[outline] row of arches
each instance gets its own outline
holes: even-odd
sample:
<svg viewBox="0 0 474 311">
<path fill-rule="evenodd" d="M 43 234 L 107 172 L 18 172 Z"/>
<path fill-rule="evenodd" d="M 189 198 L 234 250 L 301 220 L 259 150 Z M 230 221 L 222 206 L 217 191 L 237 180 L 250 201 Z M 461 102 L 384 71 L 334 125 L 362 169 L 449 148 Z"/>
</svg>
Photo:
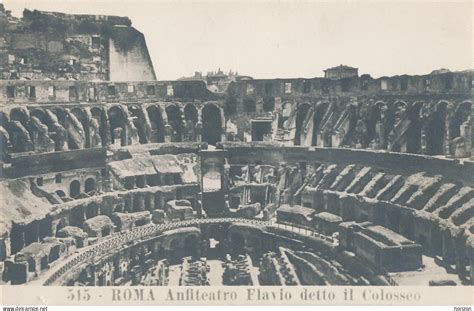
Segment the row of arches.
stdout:
<svg viewBox="0 0 474 311">
<path fill-rule="evenodd" d="M 403 101 L 396 101 L 389 103 L 382 101 L 355 103 L 337 103 L 326 101 L 322 101 L 315 104 L 309 103 L 284 103 L 279 113 L 279 127 L 294 132 L 293 145 L 312 145 L 330 147 L 339 147 L 331 145 L 331 137 L 342 123 L 341 118 L 347 115 L 349 125 L 346 134 L 346 143 L 356 144 L 361 148 L 386 149 L 414 153 L 422 153 L 431 155 L 448 154 L 453 152 L 452 141 L 462 136 L 472 141 L 466 142 L 472 145 L 473 136 L 465 131 L 472 129 L 471 120 L 471 101 L 467 100 L 455 103 L 446 101 L 432 102 L 417 101 L 410 103 Z M 311 139 L 304 139 L 310 136 Z"/>
<path fill-rule="evenodd" d="M 204 141 L 214 145 L 220 140 L 224 132 L 224 119 L 222 109 L 213 103 L 208 103 L 200 107 L 190 103 L 181 108 L 178 104 L 161 105 L 157 104 L 143 105 L 139 104 L 129 105 L 114 105 L 108 108 L 96 106 L 88 107 L 75 107 L 71 109 L 60 107 L 27 109 L 23 107 L 15 107 L 8 112 L 0 112 L 0 121 L 3 150 L 9 149 L 12 153 L 32 151 L 50 152 L 106 146 L 110 144 L 122 145 L 168 142 L 199 141 Z"/>
<path fill-rule="evenodd" d="M 68 196 L 71 198 L 77 198 L 82 192 L 85 193 L 90 193 L 97 190 L 97 186 L 96 181 L 94 178 L 90 177 L 85 180 L 83 189 L 81 189 L 81 184 L 79 180 L 73 180 L 69 185 L 69 191 Z M 55 192 L 58 196 L 62 198 L 66 197 L 66 193 L 62 190 L 56 190 Z"/>
</svg>

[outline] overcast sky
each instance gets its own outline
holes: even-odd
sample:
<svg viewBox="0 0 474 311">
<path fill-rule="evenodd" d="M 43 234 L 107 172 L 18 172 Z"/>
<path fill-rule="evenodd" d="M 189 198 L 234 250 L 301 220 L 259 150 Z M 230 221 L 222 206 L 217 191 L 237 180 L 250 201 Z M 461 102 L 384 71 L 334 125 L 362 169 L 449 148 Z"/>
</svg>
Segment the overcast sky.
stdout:
<svg viewBox="0 0 474 311">
<path fill-rule="evenodd" d="M 440 68 L 448 68 L 453 71 L 473 68 L 473 1 L 441 3 L 427 2 L 369 2 L 351 1 L 313 2 L 259 1 L 225 2 L 209 1 L 79 0 L 0 0 L 16 16 L 21 16 L 24 8 L 82 14 L 120 15 L 130 17 L 135 28 L 144 33 L 152 60 L 159 80 L 173 79 L 193 75 L 196 70 L 206 72 L 219 68 L 236 70 L 241 74 L 250 75 L 256 78 L 314 77 L 323 75 L 322 69 L 342 64 L 358 67 L 360 74 L 369 73 L 374 77 L 402 74 L 425 74 Z"/>
</svg>

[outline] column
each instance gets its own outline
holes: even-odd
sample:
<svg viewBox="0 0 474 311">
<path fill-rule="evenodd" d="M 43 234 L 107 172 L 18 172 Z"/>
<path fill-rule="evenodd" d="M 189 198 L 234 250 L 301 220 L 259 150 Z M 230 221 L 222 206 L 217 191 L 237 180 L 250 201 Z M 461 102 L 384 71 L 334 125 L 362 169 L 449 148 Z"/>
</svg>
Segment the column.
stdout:
<svg viewBox="0 0 474 311">
<path fill-rule="evenodd" d="M 198 120 L 195 126 L 195 133 L 197 143 L 202 141 L 202 107 L 201 109 L 197 109 L 198 113 Z"/>
</svg>

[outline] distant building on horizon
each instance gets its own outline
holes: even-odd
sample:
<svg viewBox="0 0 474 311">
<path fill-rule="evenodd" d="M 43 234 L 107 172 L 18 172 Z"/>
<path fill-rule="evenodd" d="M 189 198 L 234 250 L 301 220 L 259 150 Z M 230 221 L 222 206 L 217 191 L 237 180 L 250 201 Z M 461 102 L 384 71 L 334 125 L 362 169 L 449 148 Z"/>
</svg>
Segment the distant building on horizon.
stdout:
<svg viewBox="0 0 474 311">
<path fill-rule="evenodd" d="M 324 70 L 325 76 L 325 78 L 335 80 L 351 77 L 358 77 L 358 68 L 356 68 L 344 65 L 341 64 L 341 65 Z"/>
<path fill-rule="evenodd" d="M 201 72 L 195 72 L 194 77 L 183 77 L 178 80 L 185 81 L 194 81 L 196 80 L 203 81 L 206 83 L 208 90 L 214 93 L 225 93 L 230 83 L 243 80 L 252 80 L 253 78 L 249 76 L 244 76 L 230 70 L 226 73 L 219 68 L 217 71 L 213 71 L 209 72 L 204 76 Z"/>
</svg>

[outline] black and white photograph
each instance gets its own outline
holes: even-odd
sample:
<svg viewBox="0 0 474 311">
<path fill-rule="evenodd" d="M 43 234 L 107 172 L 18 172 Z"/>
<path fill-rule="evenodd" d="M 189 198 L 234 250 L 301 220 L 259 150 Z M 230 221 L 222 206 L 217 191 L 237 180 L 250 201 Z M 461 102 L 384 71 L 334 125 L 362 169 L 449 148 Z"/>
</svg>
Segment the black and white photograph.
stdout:
<svg viewBox="0 0 474 311">
<path fill-rule="evenodd" d="M 102 299 L 109 304 L 318 304 L 444 304 L 452 306 L 474 305 L 474 139 L 473 116 L 474 74 L 473 1 L 260 1 L 4 0 L 0 4 L 0 265 L 1 305 L 87 305 Z"/>
</svg>

